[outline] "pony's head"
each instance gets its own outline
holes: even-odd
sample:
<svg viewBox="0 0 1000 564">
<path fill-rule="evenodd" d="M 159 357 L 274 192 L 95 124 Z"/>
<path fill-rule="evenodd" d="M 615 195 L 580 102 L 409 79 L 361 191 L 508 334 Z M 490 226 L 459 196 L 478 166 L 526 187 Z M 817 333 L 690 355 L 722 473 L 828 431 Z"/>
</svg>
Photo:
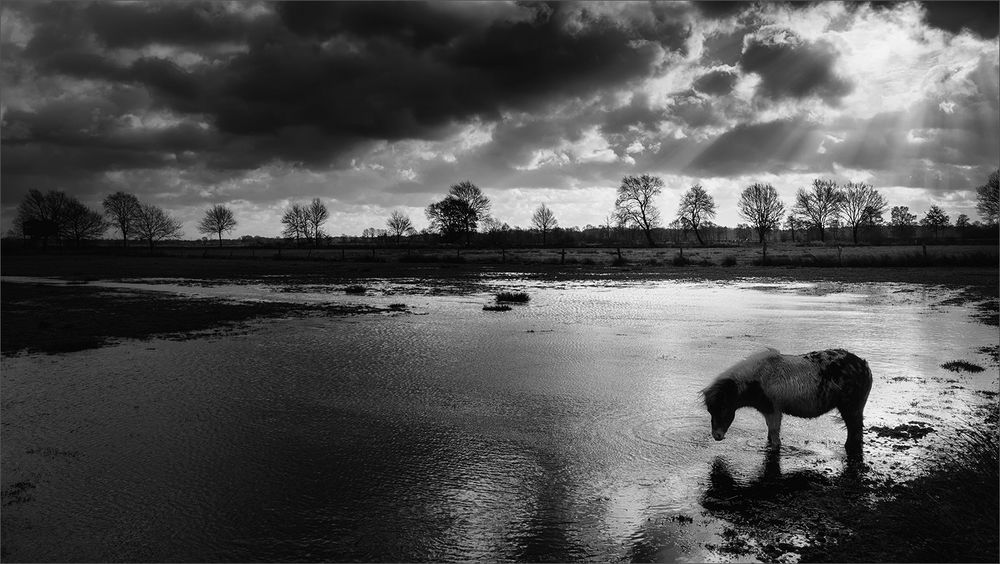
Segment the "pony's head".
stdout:
<svg viewBox="0 0 1000 564">
<path fill-rule="evenodd" d="M 737 406 L 737 399 L 739 392 L 737 383 L 731 378 L 720 378 L 702 391 L 706 407 L 711 416 L 712 437 L 717 441 L 724 439 L 725 435 L 734 419 Z"/>
</svg>

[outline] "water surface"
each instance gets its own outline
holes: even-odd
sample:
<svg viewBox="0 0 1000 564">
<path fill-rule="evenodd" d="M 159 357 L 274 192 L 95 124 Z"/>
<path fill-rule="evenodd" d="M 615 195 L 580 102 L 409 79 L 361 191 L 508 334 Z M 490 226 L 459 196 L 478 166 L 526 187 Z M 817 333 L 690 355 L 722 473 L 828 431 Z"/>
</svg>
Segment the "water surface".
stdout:
<svg viewBox="0 0 1000 564">
<path fill-rule="evenodd" d="M 792 354 L 841 346 L 868 360 L 875 376 L 866 424 L 892 425 L 916 419 L 945 425 L 960 419 L 996 385 L 996 367 L 977 375 L 947 373 L 939 364 L 959 358 L 986 364 L 978 348 L 997 345 L 995 329 L 975 322 L 964 307 L 941 304 L 953 294 L 940 288 L 897 284 L 783 283 L 765 280 L 730 282 L 546 282 L 504 274 L 477 283 L 365 280 L 366 296 L 345 295 L 341 286 L 283 286 L 279 284 L 196 284 L 175 280 L 110 286 L 177 292 L 196 297 L 407 305 L 406 313 L 259 321 L 237 334 L 183 341 L 151 340 L 62 355 L 26 355 L 2 358 L 3 490 L 28 481 L 27 496 L 2 508 L 5 559 L 30 561 L 545 560 L 716 560 L 733 558 L 711 549 L 726 524 L 703 509 L 702 498 L 720 461 L 740 480 L 761 472 L 766 432 L 761 416 L 741 410 L 725 442 L 712 442 L 698 391 L 727 366 L 767 345 Z M 838 418 L 831 415 L 812 420 L 785 418 L 781 470 L 809 468 L 834 475 L 844 470 L 844 430 Z M 503 313 L 481 310 L 497 290 L 527 290 L 532 302 Z M 866 453 L 871 464 L 898 465 L 920 449 L 893 450 L 886 442 L 870 441 Z"/>
</svg>

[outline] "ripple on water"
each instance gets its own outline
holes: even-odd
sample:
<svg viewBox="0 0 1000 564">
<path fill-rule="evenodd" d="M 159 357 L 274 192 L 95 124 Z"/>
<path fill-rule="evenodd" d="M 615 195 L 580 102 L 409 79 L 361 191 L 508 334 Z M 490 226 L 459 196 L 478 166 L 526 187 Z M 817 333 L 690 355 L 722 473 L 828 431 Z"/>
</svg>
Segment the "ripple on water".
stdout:
<svg viewBox="0 0 1000 564">
<path fill-rule="evenodd" d="M 706 418 L 700 413 L 694 414 L 667 416 L 660 416 L 635 422 L 631 426 L 631 432 L 637 438 L 650 444 L 668 447 L 691 447 L 704 448 L 709 432 L 709 427 L 706 423 Z"/>
</svg>

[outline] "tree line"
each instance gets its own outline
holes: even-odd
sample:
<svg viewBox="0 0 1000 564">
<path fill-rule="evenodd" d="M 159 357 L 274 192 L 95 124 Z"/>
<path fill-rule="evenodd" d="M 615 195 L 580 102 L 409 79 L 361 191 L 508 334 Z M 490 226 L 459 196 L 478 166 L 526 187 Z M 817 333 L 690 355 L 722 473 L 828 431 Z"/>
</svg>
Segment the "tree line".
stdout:
<svg viewBox="0 0 1000 564">
<path fill-rule="evenodd" d="M 889 207 L 888 201 L 874 186 L 861 182 L 848 182 L 842 186 L 831 180 L 815 179 L 810 187 L 798 189 L 791 207 L 781 201 L 775 188 L 768 183 L 754 183 L 743 189 L 737 203 L 739 216 L 748 223 L 736 225 L 737 232 L 753 232 L 766 254 L 768 238 L 783 226 L 795 241 L 797 232 L 805 239 L 810 230 L 825 242 L 828 230 L 849 229 L 853 243 L 858 244 L 865 228 L 890 226 L 902 234 L 923 225 L 937 237 L 941 229 L 952 225 L 950 217 L 936 204 L 931 206 L 920 220 L 905 206 Z M 41 192 L 32 188 L 19 205 L 12 233 L 27 238 L 40 239 L 45 246 L 50 238 L 76 243 L 102 238 L 109 228 L 117 230 L 126 248 L 130 240 L 146 242 L 151 250 L 158 241 L 182 238 L 181 223 L 159 206 L 141 202 L 132 194 L 118 191 L 102 200 L 103 212 L 90 209 L 74 197 L 59 191 Z M 655 201 L 663 193 L 664 181 L 656 176 L 645 174 L 624 177 L 617 189 L 615 202 L 601 229 L 610 233 L 640 232 L 648 246 L 656 246 L 666 228 L 686 239 L 689 233 L 703 246 L 706 232 L 720 229 L 712 220 L 718 215 L 714 198 L 698 183 L 683 193 L 673 220 L 666 225 Z M 522 231 L 490 216 L 492 203 L 479 187 L 467 180 L 451 186 L 445 198 L 424 208 L 430 226 L 418 233 L 409 217 L 398 209 L 391 212 L 383 229 L 371 227 L 363 230 L 362 238 L 392 237 L 398 245 L 403 237 L 421 236 L 453 243 L 471 244 L 473 234 L 483 233 L 485 243 L 497 242 L 513 232 Z M 323 228 L 331 213 L 318 197 L 308 204 L 292 203 L 281 215 L 282 235 L 297 245 L 306 244 L 317 247 L 330 239 Z M 996 227 L 1000 213 L 1000 169 L 990 174 L 985 184 L 977 187 L 977 210 L 986 226 Z M 198 224 L 198 231 L 216 237 L 221 247 L 224 234 L 238 226 L 233 209 L 217 203 L 206 210 Z M 535 209 L 530 219 L 532 231 L 540 235 L 542 246 L 560 226 L 553 210 L 543 203 Z M 953 225 L 962 228 L 984 225 L 961 213 Z"/>
</svg>

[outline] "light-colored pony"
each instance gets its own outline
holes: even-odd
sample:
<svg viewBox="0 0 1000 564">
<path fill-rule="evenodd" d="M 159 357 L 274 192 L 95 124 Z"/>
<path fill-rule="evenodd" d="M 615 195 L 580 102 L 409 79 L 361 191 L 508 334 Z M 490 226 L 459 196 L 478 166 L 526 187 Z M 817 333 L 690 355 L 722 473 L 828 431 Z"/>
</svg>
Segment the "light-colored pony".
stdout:
<svg viewBox="0 0 1000 564">
<path fill-rule="evenodd" d="M 783 414 L 813 419 L 837 407 L 847 427 L 846 450 L 854 452 L 860 451 L 862 443 L 863 413 L 872 384 L 872 375 L 866 361 L 843 349 L 836 349 L 813 352 L 802 355 L 785 355 L 772 348 L 737 363 L 718 376 L 714 382 L 702 391 L 706 407 L 711 415 L 712 435 L 717 441 L 722 440 L 734 419 L 736 410 L 743 407 L 753 407 L 763 414 L 768 428 L 768 442 L 771 447 L 780 447 L 780 427 Z"/>
</svg>

